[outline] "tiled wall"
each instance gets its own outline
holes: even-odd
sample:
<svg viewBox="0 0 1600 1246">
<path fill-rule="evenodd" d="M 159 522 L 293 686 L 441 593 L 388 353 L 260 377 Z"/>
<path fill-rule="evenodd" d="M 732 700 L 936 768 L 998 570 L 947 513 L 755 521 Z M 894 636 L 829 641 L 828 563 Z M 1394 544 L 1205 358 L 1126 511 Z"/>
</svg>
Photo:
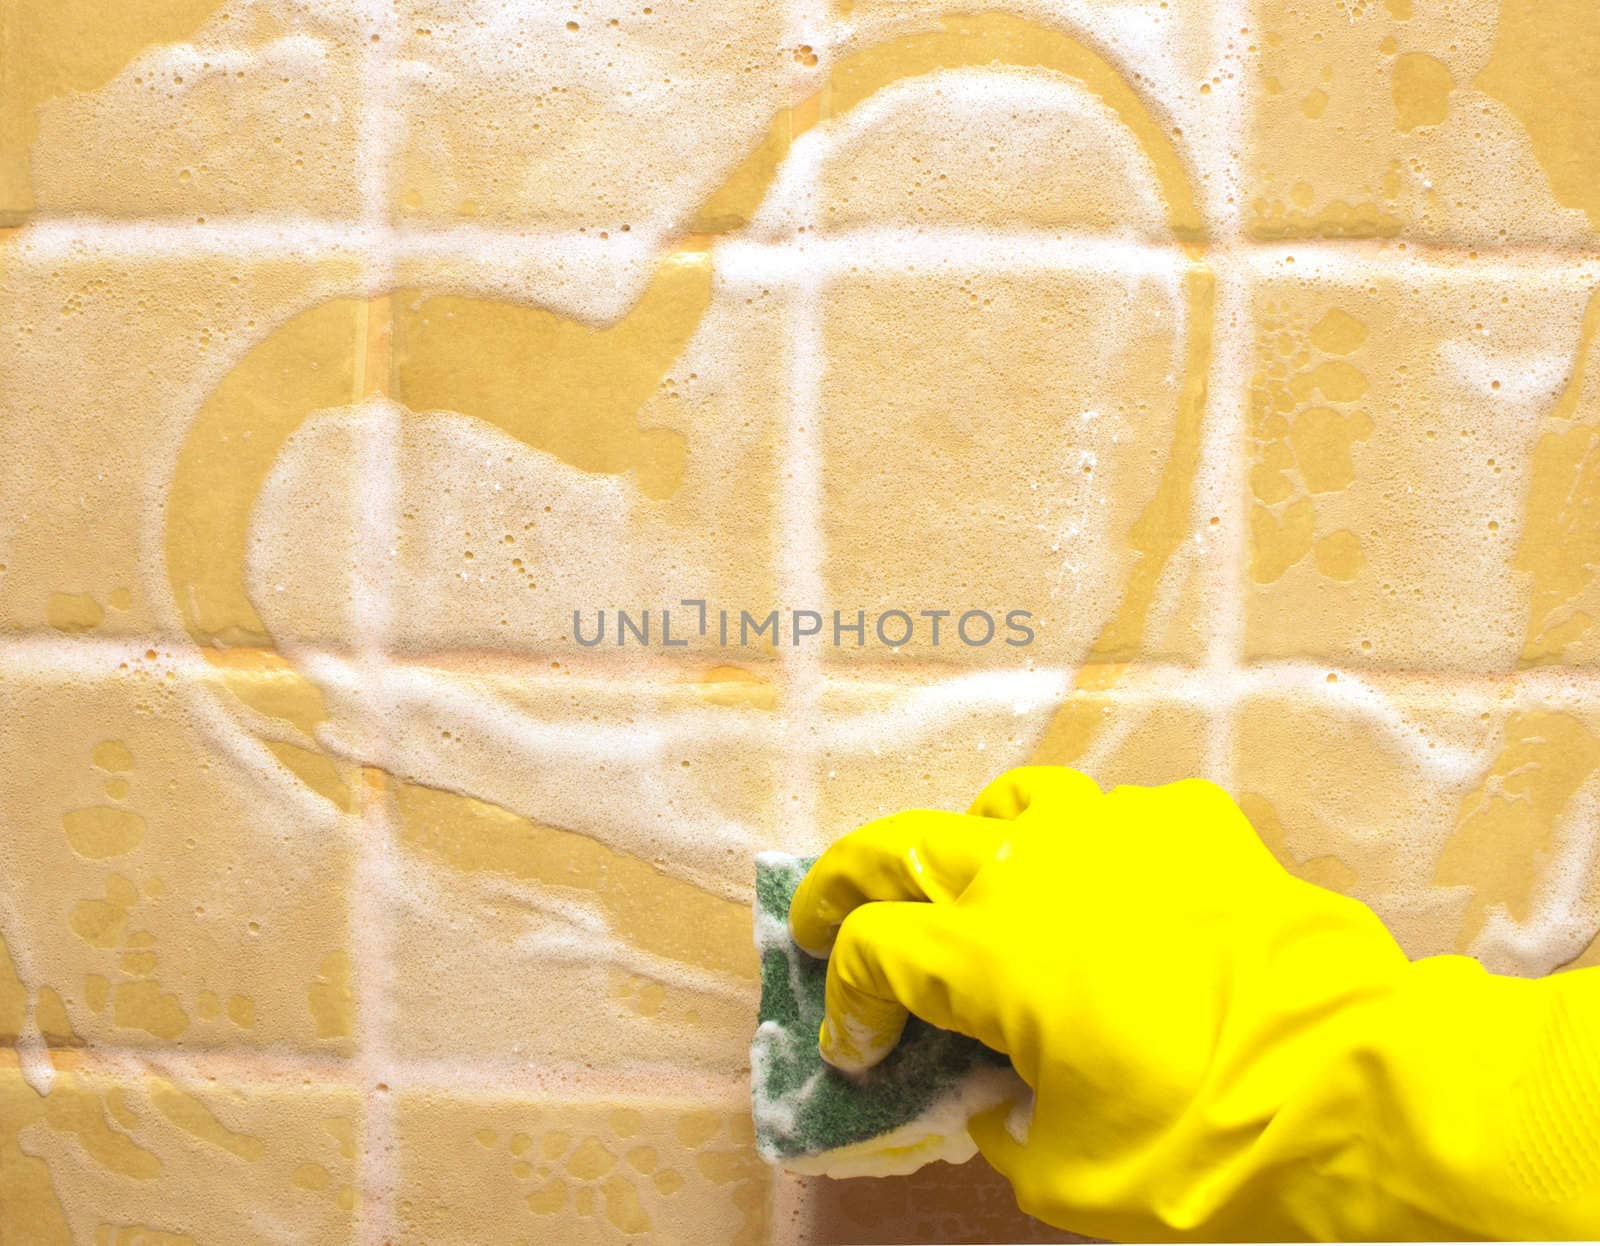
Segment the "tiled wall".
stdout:
<svg viewBox="0 0 1600 1246">
<path fill-rule="evenodd" d="M 343 0 L 8 0 L 0 26 L 0 1128 L 0 1243 L 1058 1240 L 1020 1215 L 981 1163 L 877 1183 L 787 1179 L 757 1160 L 745 1101 L 756 976 L 747 909 L 756 850 L 814 850 L 861 820 L 906 805 L 960 806 L 999 770 L 1029 759 L 1077 764 L 1106 784 L 1207 775 L 1230 787 L 1288 866 L 1373 903 L 1412 953 L 1469 950 L 1499 970 L 1537 974 L 1597 957 L 1600 601 L 1600 9 L 1574 0 L 1032 0 L 954 18 L 932 0 Z M 714 611 L 867 611 L 866 645 L 721 640 Z M 579 646 L 571 613 L 651 608 L 658 644 Z M 948 630 L 962 610 L 1031 611 L 1034 643 L 965 645 Z M 940 643 L 877 644 L 869 620 L 888 610 L 953 610 Z M 659 644 L 662 607 L 682 634 L 701 598 L 713 620 L 682 649 Z"/>
</svg>

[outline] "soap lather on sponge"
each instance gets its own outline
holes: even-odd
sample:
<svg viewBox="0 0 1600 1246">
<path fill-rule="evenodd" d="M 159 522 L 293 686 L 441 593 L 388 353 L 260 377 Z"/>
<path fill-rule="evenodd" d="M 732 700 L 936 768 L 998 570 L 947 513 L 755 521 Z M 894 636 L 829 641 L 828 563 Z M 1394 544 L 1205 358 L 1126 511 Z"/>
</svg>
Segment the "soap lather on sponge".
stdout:
<svg viewBox="0 0 1600 1246">
<path fill-rule="evenodd" d="M 1029 1093 L 1005 1057 L 977 1041 L 911 1018 L 897 1046 L 879 1064 L 862 1074 L 847 1075 L 822 1061 L 817 1040 L 823 1016 L 827 961 L 810 956 L 791 940 L 787 919 L 790 900 L 813 861 L 777 853 L 763 853 L 756 861 L 755 941 L 761 957 L 762 987 L 758 1024 L 751 1050 L 753 1106 L 758 1150 L 768 1161 L 796 1172 L 839 1177 L 906 1174 L 934 1160 L 963 1163 L 977 1151 L 965 1125 L 971 1116 L 1001 1102 L 1024 1099 Z"/>
</svg>

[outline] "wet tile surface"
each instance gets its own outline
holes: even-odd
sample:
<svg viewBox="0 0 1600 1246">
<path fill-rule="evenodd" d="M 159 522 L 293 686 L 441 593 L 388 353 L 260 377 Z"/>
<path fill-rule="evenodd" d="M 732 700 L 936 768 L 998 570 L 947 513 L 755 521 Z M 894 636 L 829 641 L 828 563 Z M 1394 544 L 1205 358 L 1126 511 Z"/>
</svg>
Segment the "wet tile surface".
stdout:
<svg viewBox="0 0 1600 1246">
<path fill-rule="evenodd" d="M 1258 0 L 1250 6 L 1251 57 L 1247 58 L 1252 114 L 1244 165 L 1246 220 L 1250 235 L 1261 240 L 1405 238 L 1448 246 L 1592 246 L 1600 216 L 1593 175 L 1600 152 L 1581 118 L 1594 116 L 1593 13 L 1581 0 L 1547 4 L 1515 0 L 1478 0 L 1446 9 L 1402 0 L 1349 4 L 1334 0 Z"/>
<path fill-rule="evenodd" d="M 1591 665 L 1597 640 L 1589 628 L 1597 603 L 1589 548 L 1597 499 L 1591 456 L 1598 396 L 1594 370 L 1594 270 L 1401 266 L 1295 272 L 1285 265 L 1257 287 L 1248 430 L 1249 551 L 1245 646 L 1249 658 L 1308 657 L 1410 670 L 1510 671 L 1523 664 Z"/>
</svg>

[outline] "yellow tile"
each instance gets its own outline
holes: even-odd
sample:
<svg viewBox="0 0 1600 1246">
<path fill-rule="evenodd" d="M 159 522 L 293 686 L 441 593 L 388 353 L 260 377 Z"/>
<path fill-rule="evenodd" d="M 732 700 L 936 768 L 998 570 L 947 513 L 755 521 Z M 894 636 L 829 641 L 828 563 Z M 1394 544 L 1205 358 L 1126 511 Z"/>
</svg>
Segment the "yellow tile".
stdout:
<svg viewBox="0 0 1600 1246">
<path fill-rule="evenodd" d="M 1174 143 L 1224 125 L 1227 113 L 1205 97 L 1221 78 L 1210 50 L 1208 6 L 1188 5 L 1180 17 L 1151 1 L 1140 16 L 1179 50 L 1182 67 L 1144 53 L 1118 24 L 1094 17 L 1069 24 L 1041 4 L 1025 15 L 990 13 L 950 17 L 933 4 L 851 14 L 847 43 L 833 54 L 808 42 L 785 45 L 780 7 L 745 3 L 719 14 L 730 34 L 681 20 L 674 3 L 629 16 L 538 13 L 517 6 L 466 15 L 431 2 L 411 5 L 402 92 L 409 135 L 400 152 L 395 196 L 401 216 L 533 220 L 598 232 L 685 225 L 700 233 L 743 229 L 770 195 L 797 140 L 898 83 L 950 72 L 1014 69 L 1017 89 L 1043 106 L 1037 129 L 1014 125 L 1004 153 L 990 144 L 983 157 L 1020 189 L 1010 203 L 992 187 L 958 184 L 972 172 L 964 162 L 953 185 L 931 187 L 925 204 L 937 219 L 1098 227 L 1108 218 L 1083 199 L 1099 200 L 1105 187 L 1059 181 L 1063 143 L 1083 146 L 1100 168 L 1129 172 L 1144 203 L 1117 216 L 1118 225 L 1160 223 L 1169 213 L 1194 230 L 1191 180 Z M 906 153 L 884 154 L 841 152 L 843 163 L 859 167 L 849 190 L 838 181 L 828 194 L 849 199 L 835 224 L 864 211 L 881 224 L 896 217 L 919 181 L 900 184 Z M 606 85 L 619 74 L 645 75 L 669 67 L 644 107 Z M 526 79 L 498 68 L 503 48 L 533 47 L 544 72 Z M 756 228 L 778 231 L 796 224 L 793 202 L 770 204 Z M 1063 131 L 1062 107 L 1097 134 L 1088 138 Z M 948 130 L 958 130 L 957 107 L 941 106 Z M 508 148 L 522 174 L 513 179 L 504 172 Z M 696 33 L 692 53 L 679 46 L 691 28 Z M 1158 191 L 1148 185 L 1147 161 L 1153 164 Z M 711 115 L 699 106 L 706 97 L 718 100 Z M 961 160 L 959 140 L 943 154 Z M 696 135 L 691 153 L 679 133 Z M 1166 124 L 1175 106 L 1183 125 Z"/>
<path fill-rule="evenodd" d="M 171 639 L 186 634 L 205 643 L 266 643 L 267 636 L 249 584 L 251 552 L 274 554 L 271 535 L 252 525 L 252 511 L 286 437 L 314 412 L 355 400 L 359 303 L 344 298 L 359 276 L 350 261 L 294 262 L 197 255 L 180 259 L 122 257 L 85 245 L 62 255 L 39 247 L 23 233 L 11 237 L 0 262 L 0 315 L 16 329 L 0 343 L 7 420 L 16 443 L 29 449 L 0 461 L 0 488 L 19 512 L 0 553 L 0 626 L 11 632 Z M 338 602 L 297 600 L 295 630 L 326 641 L 342 626 Z M 331 561 L 339 533 L 330 530 L 321 545 L 297 551 L 305 574 Z M 352 497 L 350 479 L 324 481 L 328 507 Z"/>
<path fill-rule="evenodd" d="M 820 168 L 816 215 L 830 231 L 892 226 L 960 226 L 1128 232 L 1159 239 L 1168 233 L 1164 202 L 1137 142 L 1112 109 L 1074 82 L 1020 72 L 998 74 L 988 70 L 946 75 L 920 75 L 898 89 L 886 89 L 871 109 L 849 119 Z M 946 118 L 937 128 L 927 125 L 930 110 Z"/>
<path fill-rule="evenodd" d="M 1192 500 L 1200 447 L 1204 371 L 1210 356 L 1212 289 L 1209 275 L 1177 263 L 1167 276 L 1049 269 L 973 270 L 942 263 L 857 272 L 832 281 L 823 305 L 822 459 L 826 596 L 848 623 L 864 608 L 874 658 L 912 629 L 905 656 L 953 664 L 1010 665 L 1196 657 L 1195 629 L 1172 617 L 1193 564 L 1178 551 L 1195 534 Z M 861 659 L 848 633 L 838 661 Z M 949 610 L 943 621 L 922 615 Z"/>
<path fill-rule="evenodd" d="M 1214 129 L 1223 116 L 1210 96 L 1216 62 L 1209 56 L 1212 4 L 1129 3 L 1117 6 L 1115 17 L 1094 9 L 1065 16 L 1056 5 L 1023 2 L 1012 11 L 958 12 L 943 4 L 845 0 L 833 7 L 848 22 L 849 40 L 828 54 L 821 89 L 791 114 L 797 137 L 814 114 L 832 127 L 817 173 L 816 218 L 822 229 L 936 225 L 1083 230 L 1164 238 L 1198 226 L 1195 139 Z M 1131 21 L 1159 30 L 1165 57 L 1151 58 L 1126 35 Z M 802 51 L 803 64 L 819 55 L 807 45 Z"/>
<path fill-rule="evenodd" d="M 1257 830 L 1294 873 L 1370 902 L 1412 956 L 1469 951 L 1496 971 L 1538 975 L 1583 957 L 1600 929 L 1600 883 L 1589 860 L 1587 819 L 1600 784 L 1600 721 L 1592 709 L 1572 700 L 1542 702 L 1508 687 L 1493 692 L 1458 690 L 1427 680 L 1400 682 L 1308 673 L 1246 699 L 1238 714 L 1234 790 Z"/>
<path fill-rule="evenodd" d="M 1116 688 L 1064 690 L 1017 685 L 969 689 L 955 683 L 906 679 L 895 683 L 837 679 L 830 682 L 823 701 L 820 762 L 819 846 L 868 820 L 913 807 L 965 809 L 989 782 L 1011 767 L 1027 764 L 1071 765 L 1091 775 L 1105 790 L 1120 784 L 1158 785 L 1205 772 L 1212 714 L 1132 682 Z"/>
<path fill-rule="evenodd" d="M 796 66 L 784 39 L 784 7 L 772 0 L 738 0 L 706 11 L 683 0 L 667 0 L 625 12 L 589 3 L 557 9 L 533 0 L 483 0 L 465 5 L 429 0 L 406 0 L 397 6 L 403 36 L 398 108 L 405 127 L 393 182 L 394 209 L 405 219 L 473 218 L 609 231 L 668 228 L 679 224 L 759 145 L 775 114 L 789 103 L 788 82 Z"/>
<path fill-rule="evenodd" d="M 0 466 L 9 493 L 29 503 L 0 561 L 0 621 L 13 631 L 133 636 L 186 634 L 204 644 L 353 649 L 370 636 L 392 586 L 396 643 L 424 651 L 449 646 L 588 652 L 571 642 L 573 609 L 651 608 L 655 615 L 685 596 L 762 612 L 773 603 L 774 452 L 783 414 L 785 312 L 773 291 L 747 281 L 715 282 L 705 255 L 666 261 L 662 278 L 609 334 L 540 309 L 545 295 L 472 299 L 414 287 L 404 298 L 349 298 L 359 275 L 354 263 L 75 258 L 63 265 L 15 239 L 0 294 L 24 330 L 1 347 L 11 410 L 38 451 Z M 392 469 L 420 495 L 397 498 L 405 576 L 394 586 L 382 483 Z M 594 422 L 585 395 L 626 365 L 635 370 L 608 423 Z M 396 306 L 403 346 L 392 385 L 385 326 Z M 531 354 L 516 335 L 545 324 L 552 350 Z M 458 494 L 439 489 L 442 454 L 459 465 Z M 498 342 L 505 371 L 466 369 Z M 129 369 L 127 359 L 167 359 L 177 342 L 187 352 L 176 364 Z M 493 453 L 500 480 L 473 468 L 473 453 Z M 151 479 L 170 481 L 166 508 L 151 504 Z M 525 410 L 522 383 L 550 396 Z M 606 549 L 610 580 L 596 574 L 595 547 Z M 548 370 L 557 356 L 571 364 L 558 386 Z M 384 398 L 390 389 L 426 417 Z"/>
<path fill-rule="evenodd" d="M 778 725 L 770 709 L 706 701 L 704 683 L 637 688 L 557 676 L 476 677 L 437 671 L 412 674 L 409 699 L 390 703 L 386 791 L 394 850 L 405 871 L 392 909 L 392 1047 L 411 1056 L 526 1058 L 604 1066 L 642 1060 L 731 1072 L 744 1068 L 757 990 L 749 898 L 755 852 L 774 843 L 780 822 Z"/>
<path fill-rule="evenodd" d="M 329 761 L 295 725 L 240 703 L 272 704 L 236 670 L 224 681 L 176 676 L 168 655 L 155 654 L 94 677 L 36 674 L 9 666 L 0 696 L 8 726 L 0 751 L 7 834 L 0 848 L 8 909 L 13 913 L 0 980 L 10 978 L 12 1004 L 0 1009 L 7 1042 L 37 1026 L 51 1042 L 199 1048 L 285 1046 L 330 1054 L 352 1051 L 355 1030 L 348 901 L 357 819 L 340 807 L 352 803 L 354 768 Z"/>
<path fill-rule="evenodd" d="M 758 1246 L 768 1240 L 770 1170 L 755 1154 L 747 1101 L 737 1089 L 711 1092 L 693 1106 L 681 1106 L 634 1093 L 578 1099 L 409 1092 L 400 1095 L 396 1130 L 398 1242 L 411 1243 L 598 1243 L 632 1239 L 666 1242 L 716 1241 L 736 1246 Z"/>
<path fill-rule="evenodd" d="M 1249 422 L 1246 648 L 1249 657 L 1301 656 L 1408 669 L 1499 670 L 1555 662 L 1589 665 L 1600 655 L 1600 587 L 1594 582 L 1600 480 L 1593 467 L 1593 447 L 1600 432 L 1600 373 L 1593 364 L 1600 305 L 1593 300 L 1596 274 L 1576 268 L 1476 275 L 1432 268 L 1319 272 L 1312 280 L 1273 279 L 1258 290 Z"/>
<path fill-rule="evenodd" d="M 34 1246 L 91 1242 L 98 1246 L 192 1246 L 200 1242 L 263 1243 L 282 1241 L 282 1226 L 293 1225 L 296 1240 L 321 1244 L 354 1242 L 358 1202 L 356 1160 L 361 1101 L 353 1091 L 323 1084 L 270 1084 L 245 1071 L 220 1085 L 159 1076 L 119 1077 L 97 1069 L 69 1053 L 56 1055 L 49 1094 L 42 1096 L 22 1078 L 14 1052 L 0 1050 L 0 1161 L 5 1162 L 6 1234 Z"/>
<path fill-rule="evenodd" d="M 398 565 L 393 626 L 396 646 L 410 653 L 509 651 L 612 663 L 652 655 L 700 663 L 709 651 L 738 651 L 740 611 L 763 617 L 773 606 L 779 503 L 776 458 L 786 419 L 790 318 L 787 295 L 749 273 L 732 271 L 721 253 L 667 252 L 645 269 L 539 267 L 523 276 L 531 288 L 513 299 L 500 292 L 513 273 L 461 265 L 408 268 L 409 287 L 394 296 L 394 397 L 412 412 L 399 450 Z M 650 611 L 649 644 L 617 645 L 619 608 L 636 623 Z M 630 284 L 627 304 L 597 317 L 592 304 L 621 278 Z M 599 610 L 608 618 L 604 641 L 592 648 L 578 644 L 572 616 L 581 611 L 585 642 L 595 640 Z M 740 660 L 761 661 L 764 647 L 753 639 Z M 721 639 L 720 610 L 735 620 L 727 645 Z M 671 648 L 663 643 L 662 610 L 671 611 Z M 707 602 L 703 633 L 699 608 L 679 605 L 686 598 Z"/>
<path fill-rule="evenodd" d="M 1476 0 L 1448 7 L 1397 0 L 1253 0 L 1247 73 L 1252 117 L 1243 170 L 1246 227 L 1257 238 L 1405 237 L 1471 245 L 1576 241 L 1600 232 L 1600 139 L 1600 93 L 1593 72 L 1600 18 L 1589 0 Z"/>
<path fill-rule="evenodd" d="M 372 37 L 355 3 L 304 8 L 277 0 L 237 7 L 214 0 L 137 0 L 110 7 L 83 0 L 18 0 L 0 13 L 0 100 L 0 224 L 52 212 L 193 218 L 254 211 L 354 216 L 360 208 L 357 133 L 362 100 L 362 50 Z"/>
</svg>

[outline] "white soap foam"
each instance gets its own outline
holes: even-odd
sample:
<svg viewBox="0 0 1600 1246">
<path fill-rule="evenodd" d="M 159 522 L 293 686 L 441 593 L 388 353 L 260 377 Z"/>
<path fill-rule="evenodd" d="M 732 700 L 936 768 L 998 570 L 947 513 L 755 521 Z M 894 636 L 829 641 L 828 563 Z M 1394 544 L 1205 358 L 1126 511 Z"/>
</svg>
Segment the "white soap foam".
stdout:
<svg viewBox="0 0 1600 1246">
<path fill-rule="evenodd" d="M 1009 177 L 1033 168 L 1032 179 L 1055 186 L 1069 167 L 1064 196 L 1098 204 L 1109 198 L 1103 217 L 1092 212 L 1088 224 L 1098 235 L 1159 240 L 1166 233 L 1165 207 L 1147 159 L 1116 114 L 1075 81 L 1015 67 L 946 69 L 890 84 L 841 117 L 798 137 L 750 227 L 755 236 L 787 236 L 815 217 L 829 228 L 894 224 L 898 205 L 890 204 L 887 220 L 875 213 L 848 210 L 848 203 L 815 200 L 868 151 L 882 162 L 890 149 L 894 160 L 915 160 L 916 165 L 881 170 L 880 176 L 954 179 L 958 193 L 970 182 L 983 186 L 1002 173 Z M 924 227 L 964 215 L 955 201 L 943 208 L 937 189 L 927 186 L 915 200 L 905 200 L 910 224 Z M 932 140 L 933 150 L 915 156 L 903 150 L 915 140 Z M 1007 113 L 1007 127 L 998 137 L 992 129 L 996 109 Z M 987 173 L 972 164 L 969 155 L 995 166 Z M 925 128 L 930 117 L 938 117 L 939 129 L 931 136 Z"/>
<path fill-rule="evenodd" d="M 0 936 L 12 961 L 14 969 L 27 994 L 26 1010 L 15 1039 L 14 1048 L 17 1054 L 20 1072 L 26 1084 L 40 1096 L 48 1096 L 54 1084 L 55 1069 L 38 1023 L 37 1014 L 40 987 L 44 984 L 33 963 L 30 942 L 23 937 L 23 927 L 14 909 L 14 903 L 6 890 L 0 888 Z"/>
<path fill-rule="evenodd" d="M 974 1069 L 939 1096 L 916 1118 L 882 1135 L 812 1156 L 786 1157 L 780 1161 L 782 1167 L 799 1174 L 838 1178 L 902 1176 L 937 1161 L 960 1165 L 975 1157 L 978 1149 L 968 1130 L 972 1118 L 1009 1101 L 1015 1105 L 1005 1121 L 1008 1132 L 1022 1127 L 1031 1114 L 1032 1092 L 1010 1067 L 981 1066 Z M 793 1124 L 795 1114 L 817 1077 L 795 1092 L 793 1105 L 770 1101 L 765 1111 L 757 1112 L 757 1130 Z M 758 1059 L 752 1051 L 753 1070 Z"/>
<path fill-rule="evenodd" d="M 234 0 L 197 29 L 188 42 L 152 45 L 138 54 L 108 82 L 93 91 L 71 92 L 43 101 L 30 165 L 37 198 L 57 211 L 115 211 L 129 215 L 196 218 L 221 213 L 316 211 L 329 218 L 351 217 L 360 211 L 360 190 L 352 143 L 363 101 L 355 87 L 374 8 L 368 0 L 339 0 L 315 4 L 277 0 Z"/>
<path fill-rule="evenodd" d="M 1554 849 L 1531 899 L 1529 916 L 1521 922 L 1514 920 L 1502 905 L 1495 905 L 1470 951 L 1492 971 L 1534 977 L 1550 973 L 1582 953 L 1600 929 L 1600 897 L 1593 884 L 1596 864 L 1600 857 L 1600 775 L 1582 786 L 1564 812 L 1552 836 Z"/>
<path fill-rule="evenodd" d="M 687 8 L 667 0 L 651 14 L 631 13 L 624 31 L 607 26 L 610 10 L 470 0 L 464 3 L 425 3 L 415 7 L 416 24 L 429 35 L 408 39 L 396 70 L 409 102 L 401 146 L 440 173 L 447 212 L 464 200 L 489 198 L 488 211 L 525 199 L 565 220 L 615 230 L 623 224 L 653 240 L 685 219 L 744 156 L 786 101 L 796 66 L 779 49 L 785 21 L 779 7 L 759 3 Z M 497 130 L 490 144 L 464 130 L 460 118 L 509 114 L 529 119 L 522 131 Z M 649 147 L 650 160 L 618 158 L 643 146 Z M 694 29 L 692 56 L 680 32 Z"/>
</svg>

